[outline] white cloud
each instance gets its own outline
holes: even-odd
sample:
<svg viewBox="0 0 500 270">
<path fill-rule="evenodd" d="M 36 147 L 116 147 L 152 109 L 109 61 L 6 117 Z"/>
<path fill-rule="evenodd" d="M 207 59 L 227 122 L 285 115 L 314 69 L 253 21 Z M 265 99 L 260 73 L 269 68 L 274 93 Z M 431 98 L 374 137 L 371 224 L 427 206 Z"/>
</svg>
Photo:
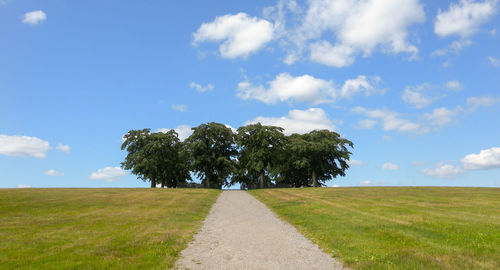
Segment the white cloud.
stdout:
<svg viewBox="0 0 500 270">
<path fill-rule="evenodd" d="M 402 132 L 424 132 L 427 131 L 418 124 L 402 118 L 400 116 L 397 112 L 393 112 L 386 109 L 379 109 L 371 110 L 361 107 L 355 107 L 352 111 L 370 118 L 374 120 L 379 120 L 382 122 L 384 130 L 396 130 Z"/>
<path fill-rule="evenodd" d="M 453 80 L 449 81 L 442 85 L 431 84 L 427 83 L 423 83 L 419 85 L 409 86 L 406 87 L 402 95 L 402 100 L 406 103 L 410 104 L 414 106 L 418 109 L 422 109 L 428 106 L 446 95 L 446 91 L 443 90 L 457 92 L 464 88 L 461 83 L 457 80 Z"/>
<path fill-rule="evenodd" d="M 329 102 L 333 102 L 337 98 L 350 98 L 356 94 L 361 93 L 367 96 L 383 91 L 377 89 L 380 78 L 377 76 L 369 77 L 361 75 L 354 79 L 346 80 L 340 88 L 335 87 L 333 80 L 325 80 L 313 77 L 309 75 L 305 75 L 294 77 L 287 73 L 281 73 L 276 76 L 274 80 L 268 82 L 268 88 L 262 85 L 254 85 L 247 80 L 243 81 L 238 84 L 238 96 L 244 100 L 253 99 L 258 100 L 267 104 L 273 104 L 277 102 L 293 101 L 304 102 L 308 102 L 312 104 L 317 104 Z"/>
<path fill-rule="evenodd" d="M 460 107 L 456 107 L 455 109 L 451 110 L 445 107 L 440 107 L 442 108 L 437 108 L 432 111 L 432 113 L 426 113 L 424 114 L 424 118 L 429 121 L 433 125 L 438 126 L 442 126 L 449 123 L 453 121 L 455 116 L 459 114 L 462 110 L 462 108 Z"/>
<path fill-rule="evenodd" d="M 322 109 L 318 108 L 311 108 L 307 110 L 290 110 L 287 116 L 279 117 L 257 117 L 254 119 L 245 123 L 245 125 L 250 124 L 258 123 L 259 122 L 264 125 L 268 125 L 277 126 L 284 128 L 284 133 L 288 135 L 295 133 L 302 134 L 307 133 L 313 130 L 320 130 L 325 129 L 335 131 L 336 129 L 332 122 L 328 118 L 326 114 Z"/>
<path fill-rule="evenodd" d="M 450 81 L 449 81 L 445 84 L 445 88 L 448 90 L 453 91 L 459 91 L 463 89 L 463 85 L 458 81 L 454 80 Z"/>
<path fill-rule="evenodd" d="M 107 182 L 114 182 L 120 180 L 117 178 L 123 176 L 127 175 L 127 172 L 126 172 L 119 167 L 104 167 L 106 168 L 99 169 L 91 174 L 88 179 L 95 180 L 104 180 Z"/>
<path fill-rule="evenodd" d="M 24 14 L 22 23 L 34 25 L 41 23 L 46 20 L 47 17 L 45 13 L 41 10 L 35 10 L 37 11 L 28 12 Z"/>
<path fill-rule="evenodd" d="M 172 110 L 175 110 L 181 112 L 186 112 L 187 110 L 187 105 L 179 104 L 172 104 L 171 107 Z"/>
<path fill-rule="evenodd" d="M 346 80 L 340 90 L 339 96 L 345 98 L 350 98 L 356 94 L 360 93 L 364 93 L 365 96 L 369 96 L 377 92 L 384 92 L 376 89 L 380 81 L 380 77 L 376 76 L 369 78 L 366 76 L 360 75 L 355 79 Z"/>
<path fill-rule="evenodd" d="M 359 160 L 351 159 L 347 162 L 349 166 L 363 166 L 364 164 L 364 162 Z"/>
<path fill-rule="evenodd" d="M 421 109 L 430 105 L 433 101 L 434 100 L 426 96 L 419 90 L 412 87 L 407 87 L 403 93 L 402 98 L 404 102 L 414 105 L 417 109 Z"/>
<path fill-rule="evenodd" d="M 383 164 L 381 168 L 384 170 L 399 170 L 399 166 L 396 164 L 389 162 L 387 162 Z"/>
<path fill-rule="evenodd" d="M 56 148 L 57 150 L 67 153 L 71 152 L 70 151 L 70 146 L 68 145 L 64 145 L 59 143 Z"/>
<path fill-rule="evenodd" d="M 17 188 L 30 188 L 33 186 L 23 184 L 19 184 L 18 183 Z"/>
<path fill-rule="evenodd" d="M 387 47 L 386 49 L 394 53 L 404 52 L 415 53 L 419 50 L 406 42 L 407 28 L 414 23 L 422 23 L 425 19 L 425 14 L 422 6 L 418 0 L 373 0 L 371 1 L 349 1 L 354 5 L 342 24 L 339 36 L 343 43 L 361 49 L 365 54 L 369 54 L 377 45 L 382 45 Z M 331 1 L 329 6 L 334 8 L 339 4 Z"/>
<path fill-rule="evenodd" d="M 385 180 L 374 181 L 370 180 L 367 180 L 360 182 L 360 185 L 363 186 L 372 186 L 383 185 L 387 183 Z"/>
<path fill-rule="evenodd" d="M 183 141 L 189 137 L 193 132 L 193 131 L 190 126 L 186 125 L 180 125 L 173 129 L 178 133 L 178 135 L 180 140 Z"/>
<path fill-rule="evenodd" d="M 336 67 L 343 67 L 348 66 L 354 63 L 355 59 L 354 55 L 353 55 L 355 51 L 352 47 L 344 45 L 339 45 L 333 46 L 327 41 L 319 41 L 311 44 L 309 48 L 310 52 L 309 59 L 314 62 L 329 66 Z"/>
<path fill-rule="evenodd" d="M 493 66 L 495 67 L 499 67 L 500 65 L 500 59 L 495 58 L 491 56 L 488 56 L 488 59 Z"/>
<path fill-rule="evenodd" d="M 470 46 L 473 42 L 470 40 L 465 39 L 457 41 L 453 41 L 448 47 L 441 49 L 433 51 L 431 55 L 434 56 L 444 56 L 452 53 L 457 54 L 465 48 Z"/>
<path fill-rule="evenodd" d="M 285 51 L 284 62 L 290 65 L 299 60 L 306 54 L 311 61 L 330 66 L 339 67 L 349 66 L 354 63 L 357 56 L 369 57 L 376 50 L 391 54 L 406 53 L 410 54 L 410 59 L 416 58 L 419 49 L 408 40 L 408 31 L 411 26 L 425 21 L 425 15 L 423 6 L 419 0 L 343 0 L 339 1 L 319 0 L 311 0 L 300 6 L 295 0 L 281 0 L 274 6 L 265 8 L 263 13 L 266 20 L 240 13 L 234 15 L 230 14 L 218 17 L 213 22 L 203 23 L 193 35 L 193 46 L 206 41 L 221 42 L 219 49 L 221 56 L 227 58 L 245 57 L 262 48 L 274 38 Z"/>
<path fill-rule="evenodd" d="M 419 116 L 419 121 L 415 122 L 402 118 L 398 112 L 391 111 L 384 108 L 382 109 L 367 109 L 359 106 L 352 109 L 352 112 L 368 117 L 368 119 L 360 120 L 358 122 L 358 127 L 367 129 L 371 128 L 379 122 L 382 124 L 384 131 L 393 130 L 403 132 L 418 134 L 424 134 L 437 129 L 451 122 L 457 122 L 456 117 L 464 110 L 459 106 L 453 109 L 449 109 L 445 107 L 437 108 L 431 112 L 423 114 Z"/>
<path fill-rule="evenodd" d="M 457 35 L 463 37 L 468 37 L 474 34 L 478 29 L 481 24 L 487 22 L 496 12 L 497 4 L 498 0 L 486 0 L 481 2 L 477 2 L 469 0 L 461 0 L 460 3 L 456 4 L 451 3 L 447 11 L 443 11 L 439 10 L 435 21 L 434 30 L 436 34 L 442 37 L 453 35 Z"/>
<path fill-rule="evenodd" d="M 219 47 L 219 51 L 222 57 L 227 58 L 247 57 L 250 54 L 255 52 L 264 47 L 264 45 L 273 39 L 274 26 L 266 20 L 255 17 L 250 17 L 245 13 L 239 13 L 234 15 L 228 14 L 220 17 L 216 17 L 214 21 L 207 23 L 203 23 L 193 35 L 193 45 L 208 41 L 211 42 L 223 42 Z"/>
<path fill-rule="evenodd" d="M 263 85 L 252 85 L 248 80 L 238 83 L 238 96 L 244 100 L 251 99 L 255 99 L 268 104 L 273 104 L 280 100 L 281 102 L 290 100 L 301 101 L 306 101 L 315 104 L 327 101 L 334 96 L 334 88 L 333 81 L 328 81 L 321 79 L 315 78 L 309 75 L 294 77 L 287 73 L 281 73 L 272 81 L 268 82 L 270 88 L 266 89 Z"/>
<path fill-rule="evenodd" d="M 359 120 L 358 123 L 358 127 L 364 129 L 370 129 L 374 127 L 376 125 L 377 121 L 372 119 L 366 119 L 362 120 Z"/>
<path fill-rule="evenodd" d="M 50 147 L 48 142 L 35 137 L 23 136 L 12 136 L 4 135 L 0 134 L 0 154 L 10 156 L 22 157 L 29 156 L 39 158 L 45 158 L 47 150 L 49 152 Z"/>
<path fill-rule="evenodd" d="M 482 170 L 500 168 L 500 147 L 494 147 L 486 150 L 481 150 L 479 154 L 470 154 L 465 156 L 461 161 L 465 169 L 470 170 Z"/>
<path fill-rule="evenodd" d="M 496 104 L 500 103 L 500 98 L 488 97 L 471 97 L 467 98 L 467 105 L 475 109 L 475 108 L 482 107 L 487 107 L 492 106 Z"/>
<path fill-rule="evenodd" d="M 330 66 L 341 67 L 351 65 L 357 55 L 369 56 L 372 52 L 378 49 L 390 53 L 410 53 L 413 57 L 418 53 L 418 49 L 407 41 L 408 28 L 415 23 L 421 23 L 426 19 L 423 7 L 418 0 L 363 0 L 359 1 L 351 0 L 336 1 L 316 0 L 310 0 L 305 8 L 305 12 L 301 12 L 302 7 L 289 8 L 289 6 L 279 5 L 272 10 L 276 11 L 270 15 L 280 27 L 276 27 L 283 38 L 282 46 L 288 52 L 284 62 L 291 64 L 300 59 L 304 51 L 309 51 L 309 60 Z M 322 39 L 332 37 L 330 41 Z M 284 16 L 287 11 L 290 16 Z M 335 43 L 331 44 L 334 39 Z"/>
<path fill-rule="evenodd" d="M 457 166 L 442 163 L 438 163 L 432 168 L 426 168 L 421 171 L 422 173 L 427 175 L 430 176 L 438 178 L 452 178 L 454 177 L 465 173 L 464 170 Z"/>
<path fill-rule="evenodd" d="M 51 169 L 44 172 L 44 174 L 48 176 L 64 176 L 64 173 L 57 171 L 53 169 Z"/>
<path fill-rule="evenodd" d="M 191 128 L 191 126 L 185 125 L 180 125 L 174 128 L 174 130 L 178 133 L 178 137 L 180 141 L 183 141 L 190 136 L 193 132 L 193 131 Z M 170 129 L 165 128 L 161 128 L 156 131 L 157 132 L 161 132 L 165 133 L 169 131 Z"/>
<path fill-rule="evenodd" d="M 214 87 L 212 84 L 208 84 L 205 86 L 203 86 L 199 84 L 194 82 L 190 82 L 189 87 L 192 88 L 201 93 L 209 91 L 211 91 L 215 88 Z"/>
</svg>

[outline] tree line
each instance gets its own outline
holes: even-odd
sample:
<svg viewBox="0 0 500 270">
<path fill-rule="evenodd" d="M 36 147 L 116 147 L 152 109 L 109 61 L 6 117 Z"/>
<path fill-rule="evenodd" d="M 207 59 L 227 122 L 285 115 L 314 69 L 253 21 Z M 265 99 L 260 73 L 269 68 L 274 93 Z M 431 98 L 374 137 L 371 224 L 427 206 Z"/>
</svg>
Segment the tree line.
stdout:
<svg viewBox="0 0 500 270">
<path fill-rule="evenodd" d="M 238 128 L 236 133 L 231 129 L 220 123 L 211 122 L 192 128 L 193 134 L 182 142 L 174 130 L 153 133 L 148 129 L 130 131 L 125 135 L 121 149 L 127 151 L 127 155 L 121 166 L 144 181 L 150 181 L 152 189 L 158 185 L 174 188 L 180 186 L 185 186 L 193 182 L 191 175 L 192 173 L 202 181 L 202 185 L 207 188 L 220 188 L 237 183 L 244 189 L 280 186 L 299 187 L 325 185 L 326 181 L 339 176 L 344 176 L 349 167 L 348 163 L 351 153 L 348 148 L 353 148 L 352 142 L 329 130 L 315 130 L 305 134 L 295 134 L 285 136 L 281 127 L 251 124 Z"/>
</svg>

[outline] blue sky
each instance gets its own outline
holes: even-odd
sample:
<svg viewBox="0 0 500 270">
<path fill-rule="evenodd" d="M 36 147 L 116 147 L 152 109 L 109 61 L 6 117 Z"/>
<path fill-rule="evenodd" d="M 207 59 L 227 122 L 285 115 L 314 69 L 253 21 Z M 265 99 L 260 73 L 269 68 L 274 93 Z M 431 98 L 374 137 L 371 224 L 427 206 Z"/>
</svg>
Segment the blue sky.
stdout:
<svg viewBox="0 0 500 270">
<path fill-rule="evenodd" d="M 410 0 L 262 1 L 137 1 L 32 1 L 0 0 L 0 187 L 138 187 L 148 185 L 118 168 L 126 153 L 120 150 L 122 135 L 132 129 L 150 128 L 154 131 L 175 128 L 182 137 L 188 136 L 190 128 L 206 122 L 220 122 L 235 128 L 253 122 L 283 126 L 288 134 L 326 128 L 338 132 L 355 143 L 351 166 L 346 176 L 330 181 L 329 185 L 349 186 L 376 185 L 500 186 L 500 91 L 500 4 L 497 0 L 429 1 Z"/>
</svg>

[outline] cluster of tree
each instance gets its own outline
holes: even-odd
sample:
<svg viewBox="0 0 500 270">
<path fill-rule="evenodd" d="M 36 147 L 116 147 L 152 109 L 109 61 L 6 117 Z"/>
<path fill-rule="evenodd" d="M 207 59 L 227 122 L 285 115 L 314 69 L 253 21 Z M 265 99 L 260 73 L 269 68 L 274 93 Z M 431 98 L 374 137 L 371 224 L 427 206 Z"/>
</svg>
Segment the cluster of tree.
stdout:
<svg viewBox="0 0 500 270">
<path fill-rule="evenodd" d="M 178 139 L 178 134 L 174 131 L 152 133 L 150 129 L 132 130 L 126 134 L 121 148 L 129 152 L 121 166 L 145 181 L 150 181 L 152 189 L 158 184 L 169 187 L 176 187 L 192 181 L 191 172 L 197 176 L 207 188 L 220 188 L 238 183 L 244 188 L 261 188 L 282 185 L 295 187 L 324 185 L 327 180 L 339 176 L 343 176 L 349 167 L 348 162 L 351 153 L 347 147 L 354 147 L 352 142 L 341 137 L 338 133 L 327 130 L 315 130 L 303 135 L 295 134 L 285 136 L 281 127 L 252 124 L 241 127 L 235 133 L 223 124 L 213 122 L 194 127 L 192 135 L 183 142 Z"/>
</svg>

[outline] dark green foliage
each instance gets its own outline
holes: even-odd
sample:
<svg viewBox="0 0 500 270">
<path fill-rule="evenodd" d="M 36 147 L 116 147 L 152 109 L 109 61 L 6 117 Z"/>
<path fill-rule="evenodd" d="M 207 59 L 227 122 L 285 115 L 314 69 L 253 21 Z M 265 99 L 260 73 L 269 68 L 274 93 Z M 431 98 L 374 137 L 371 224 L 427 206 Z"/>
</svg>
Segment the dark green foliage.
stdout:
<svg viewBox="0 0 500 270">
<path fill-rule="evenodd" d="M 121 151 L 126 149 L 128 153 L 126 157 L 124 162 L 121 163 L 122 168 L 128 170 L 132 170 L 131 173 L 135 175 L 140 179 L 144 181 L 150 180 L 150 176 L 153 172 L 154 168 L 148 164 L 147 159 L 148 159 L 144 152 L 144 147 L 147 143 L 147 138 L 151 135 L 150 129 L 145 129 L 141 130 L 132 130 L 127 133 L 124 137 L 124 141 L 121 147 Z M 153 186 L 153 181 L 156 181 L 156 178 L 152 180 L 152 188 Z"/>
<path fill-rule="evenodd" d="M 177 133 L 173 130 L 163 133 L 151 133 L 150 129 L 132 130 L 124 136 L 125 141 L 122 145 L 122 150 L 127 150 L 128 154 L 121 166 L 125 169 L 132 170 L 132 174 L 134 174 L 144 181 L 150 181 L 153 189 L 158 182 L 163 186 L 175 187 L 180 183 L 186 182 L 186 179 L 190 179 L 188 159 L 182 143 L 179 141 Z"/>
<path fill-rule="evenodd" d="M 303 135 L 293 134 L 287 137 L 287 142 L 282 153 L 279 168 L 278 166 L 279 177 L 276 181 L 282 184 L 288 184 L 294 187 L 308 186 L 309 175 L 308 162 L 306 155 L 307 146 L 307 142 L 303 139 Z"/>
<path fill-rule="evenodd" d="M 307 155 L 309 156 L 308 161 L 311 174 L 312 185 L 317 186 L 330 179 L 337 176 L 345 176 L 345 171 L 350 167 L 347 163 L 351 154 L 348 150 L 348 146 L 352 148 L 354 144 L 350 141 L 341 137 L 338 133 L 326 130 L 315 130 L 303 135 L 308 144 Z"/>
<path fill-rule="evenodd" d="M 207 187 L 216 188 L 222 188 L 222 186 L 229 186 L 228 178 L 233 172 L 235 168 L 235 163 L 233 159 L 237 152 L 234 143 L 234 135 L 231 129 L 222 124 L 211 122 L 212 123 L 203 124 L 193 128 L 193 133 L 185 142 L 189 155 L 191 168 Z"/>
<path fill-rule="evenodd" d="M 145 181 L 151 181 L 151 187 L 155 187 L 158 182 L 163 186 L 174 187 L 186 183 L 187 179 L 191 180 L 190 172 L 194 172 L 202 180 L 202 184 L 208 188 L 221 188 L 238 182 L 243 189 L 260 187 L 287 186 L 295 187 L 324 185 L 326 181 L 339 176 L 345 176 L 345 171 L 350 167 L 347 163 L 351 154 L 348 149 L 354 143 L 341 137 L 338 133 L 327 130 L 315 130 L 303 135 L 295 134 L 285 136 L 281 127 L 265 126 L 258 123 L 240 127 L 237 134 L 223 124 L 212 122 L 193 128 L 193 134 L 183 143 L 179 141 L 177 133 L 173 130 L 163 133 L 151 133 L 150 129 L 132 130 L 124 136 L 122 150 L 126 149 L 129 153 L 121 166 Z"/>
<path fill-rule="evenodd" d="M 238 163 L 238 168 L 233 181 L 238 182 L 247 187 L 256 187 L 258 183 L 260 188 L 264 188 L 264 182 L 269 183 L 270 175 L 270 169 L 278 163 L 279 156 L 281 153 L 285 144 L 285 137 L 283 133 L 283 128 L 272 126 L 264 126 L 259 123 L 245 126 L 239 128 L 236 137 L 236 142 L 239 148 Z"/>
<path fill-rule="evenodd" d="M 326 181 L 337 176 L 345 176 L 345 171 L 350 167 L 347 163 L 351 154 L 348 150 L 348 146 L 353 147 L 353 143 L 347 139 L 341 138 L 338 133 L 326 130 L 315 130 L 303 135 L 294 134 L 288 137 L 288 141 L 283 152 L 282 160 L 279 171 L 280 175 L 280 183 L 289 184 L 294 187 L 307 186 L 317 186 L 322 185 Z"/>
</svg>

